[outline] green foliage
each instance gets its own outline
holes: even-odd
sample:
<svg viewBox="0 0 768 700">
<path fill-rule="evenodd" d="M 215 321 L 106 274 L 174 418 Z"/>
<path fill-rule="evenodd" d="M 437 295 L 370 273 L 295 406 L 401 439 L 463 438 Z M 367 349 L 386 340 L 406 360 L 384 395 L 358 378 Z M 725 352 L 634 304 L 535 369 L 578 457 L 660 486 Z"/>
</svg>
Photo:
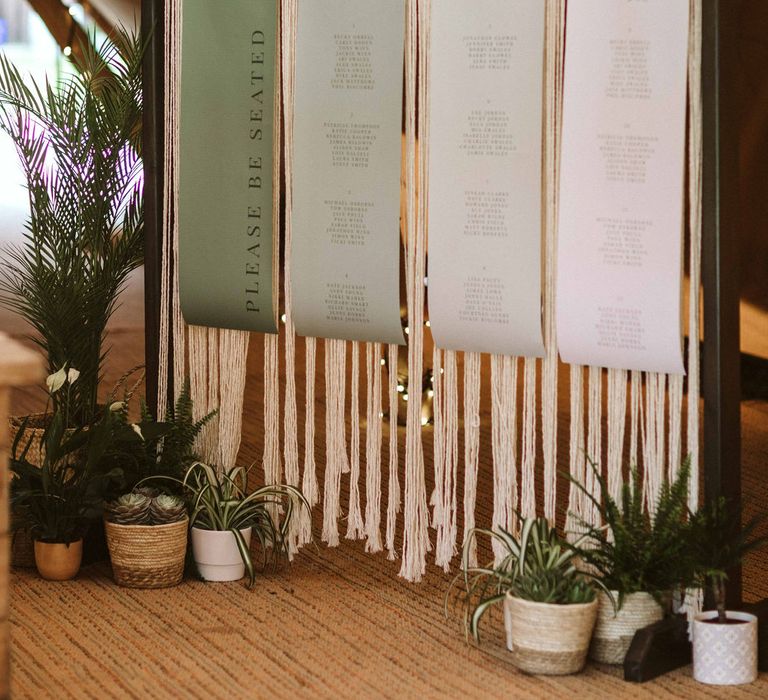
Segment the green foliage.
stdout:
<svg viewBox="0 0 768 700">
<path fill-rule="evenodd" d="M 0 303 L 23 316 L 35 330 L 34 339 L 46 356 L 50 374 L 65 366 L 80 371 L 80 380 L 72 387 L 71 410 L 67 427 L 88 425 L 97 415 L 97 391 L 106 350 L 101 349 L 106 326 L 129 274 L 142 263 L 144 220 L 140 153 L 142 105 L 141 72 L 143 45 L 139 37 L 117 32 L 98 49 L 86 45 L 79 69 L 56 85 L 28 80 L 0 53 L 0 126 L 14 141 L 26 179 L 30 206 L 23 244 L 4 248 L 0 262 Z M 58 409 L 63 395 L 53 396 L 54 409 Z"/>
<path fill-rule="evenodd" d="M 128 412 L 128 402 L 124 401 L 117 411 L 119 418 L 113 443 L 105 456 L 105 461 L 111 465 L 122 469 L 125 475 L 126 487 L 130 488 L 148 477 L 166 476 L 181 480 L 190 465 L 197 460 L 194 450 L 194 442 L 201 430 L 215 415 L 215 411 L 195 421 L 193 417 L 193 404 L 190 394 L 189 383 L 185 384 L 174 406 L 170 402 L 163 422 L 156 422 L 142 401 L 140 422 L 134 424 L 130 423 Z"/>
<path fill-rule="evenodd" d="M 255 569 L 250 550 L 240 530 L 250 527 L 261 547 L 264 567 L 271 557 L 274 562 L 279 556 L 288 554 L 288 533 L 291 522 L 301 507 L 311 508 L 299 489 L 288 485 L 267 485 L 249 493 L 247 484 L 249 469 L 235 467 L 227 471 L 219 472 L 213 467 L 196 461 L 187 470 L 182 481 L 167 477 L 157 477 L 167 481 L 178 482 L 188 494 L 190 503 L 190 525 L 201 529 L 217 531 L 230 531 L 234 536 L 249 578 L 249 585 L 253 586 L 255 579 Z M 277 523 L 277 512 L 282 510 L 282 518 Z"/>
<path fill-rule="evenodd" d="M 45 451 L 42 465 L 33 465 L 26 459 L 34 437 L 27 435 L 27 422 L 23 424 L 15 436 L 10 464 L 14 478 L 11 483 L 11 500 L 15 515 L 16 527 L 29 530 L 33 538 L 47 542 L 68 543 L 81 539 L 90 521 L 100 516 L 105 495 L 122 482 L 122 472 L 118 469 L 104 469 L 102 458 L 110 443 L 117 418 L 109 409 L 103 411 L 101 419 L 87 428 L 79 427 L 68 432 L 61 411 L 54 411 L 43 434 Z"/>
<path fill-rule="evenodd" d="M 697 583 L 703 587 L 711 587 L 717 610 L 719 622 L 726 623 L 726 586 L 728 578 L 728 572 L 740 565 L 749 552 L 764 547 L 768 539 L 765 535 L 758 535 L 756 531 L 765 518 L 765 514 L 755 516 L 742 524 L 741 511 L 737 504 L 722 496 L 702 505 L 697 512 L 690 514 L 690 532 L 688 543 L 693 560 Z"/>
<path fill-rule="evenodd" d="M 464 548 L 463 569 L 453 580 L 446 597 L 446 605 L 454 587 L 461 580 L 464 585 L 459 597 L 464 609 L 465 628 L 479 642 L 479 625 L 485 613 L 494 605 L 504 600 L 508 591 L 516 597 L 534 602 L 565 605 L 590 603 L 596 598 L 595 586 L 603 587 L 589 575 L 576 567 L 576 562 L 581 555 L 580 541 L 573 544 L 566 542 L 545 518 L 528 518 L 523 521 L 519 538 L 504 529 L 497 530 L 473 529 L 468 535 Z M 486 535 L 502 545 L 503 555 L 496 566 L 492 561 L 484 567 L 469 567 L 468 555 L 477 534 Z"/>
<path fill-rule="evenodd" d="M 678 586 L 688 586 L 692 581 L 692 565 L 689 547 L 686 522 L 690 458 L 686 458 L 673 484 L 666 479 L 661 487 L 653 518 L 645 510 L 642 483 L 637 470 L 633 468 L 630 481 L 624 484 L 618 501 L 611 497 L 606 482 L 595 464 L 591 463 L 602 496 L 596 497 L 578 482 L 573 482 L 597 508 L 603 526 L 580 520 L 590 546 L 583 549 L 582 560 L 600 575 L 606 587 L 619 592 L 619 606 L 623 603 L 624 596 L 637 592 L 648 592 L 663 603 L 669 604 L 669 593 Z"/>
</svg>

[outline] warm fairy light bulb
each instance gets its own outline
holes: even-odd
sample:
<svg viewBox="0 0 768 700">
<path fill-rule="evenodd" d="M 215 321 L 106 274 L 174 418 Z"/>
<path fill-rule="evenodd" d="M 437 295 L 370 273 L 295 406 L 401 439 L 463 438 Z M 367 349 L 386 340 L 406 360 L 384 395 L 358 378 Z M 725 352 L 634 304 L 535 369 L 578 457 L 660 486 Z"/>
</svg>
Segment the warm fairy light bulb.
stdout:
<svg viewBox="0 0 768 700">
<path fill-rule="evenodd" d="M 425 323 L 426 328 L 427 327 L 431 327 L 431 324 L 429 320 L 428 319 Z"/>
<path fill-rule="evenodd" d="M 408 394 L 403 394 L 403 399 L 404 401 L 408 401 Z"/>
<path fill-rule="evenodd" d="M 383 366 L 387 365 L 386 364 L 386 360 L 382 358 L 380 361 L 380 364 Z"/>
<path fill-rule="evenodd" d="M 71 16 L 75 16 L 77 12 L 77 8 L 76 5 L 71 5 L 73 6 L 70 6 L 68 11 Z"/>
<path fill-rule="evenodd" d="M 281 319 L 282 323 L 286 323 L 287 319 L 286 313 L 281 316 Z"/>
<path fill-rule="evenodd" d="M 404 329 L 404 332 L 407 336 L 409 333 L 409 328 L 407 325 Z"/>
<path fill-rule="evenodd" d="M 63 52 L 64 56 L 68 57 L 71 55 L 72 51 L 72 50 L 71 46 L 65 46 L 63 50 Z"/>
<path fill-rule="evenodd" d="M 397 389 L 397 390 L 399 393 L 403 393 L 405 390 L 405 386 L 401 384 L 398 384 Z"/>
<path fill-rule="evenodd" d="M 421 425 L 424 426 L 428 425 L 429 421 L 430 420 L 426 417 L 422 417 L 421 421 Z"/>
<path fill-rule="evenodd" d="M 433 398 L 434 396 L 434 391 L 431 389 L 427 391 L 427 395 L 429 398 Z"/>
</svg>

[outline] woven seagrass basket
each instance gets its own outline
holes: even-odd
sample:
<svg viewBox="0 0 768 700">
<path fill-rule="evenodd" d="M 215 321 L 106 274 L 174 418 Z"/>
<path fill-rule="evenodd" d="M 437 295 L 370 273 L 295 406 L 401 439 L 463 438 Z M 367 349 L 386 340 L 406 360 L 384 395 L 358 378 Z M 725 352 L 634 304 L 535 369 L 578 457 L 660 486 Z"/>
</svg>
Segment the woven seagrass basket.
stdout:
<svg viewBox="0 0 768 700">
<path fill-rule="evenodd" d="M 595 661 L 607 664 L 622 664 L 637 631 L 662 619 L 663 611 L 660 605 L 649 593 L 641 592 L 630 594 L 624 597 L 622 607 L 616 612 L 611 600 L 604 592 L 600 592 L 597 620 L 590 648 L 589 657 Z M 613 597 L 618 606 L 619 595 L 617 591 L 611 591 Z"/>
<path fill-rule="evenodd" d="M 171 587 L 179 584 L 183 578 L 189 522 L 186 518 L 181 521 L 165 525 L 119 525 L 105 521 L 105 529 L 114 578 L 117 584 L 125 587 L 149 589 Z"/>
<path fill-rule="evenodd" d="M 539 675 L 566 675 L 580 672 L 585 664 L 597 613 L 598 599 L 586 604 L 563 605 L 532 602 L 515 597 L 508 593 L 504 605 L 507 646 L 512 653 L 512 662 L 521 670 L 527 673 Z"/>
</svg>

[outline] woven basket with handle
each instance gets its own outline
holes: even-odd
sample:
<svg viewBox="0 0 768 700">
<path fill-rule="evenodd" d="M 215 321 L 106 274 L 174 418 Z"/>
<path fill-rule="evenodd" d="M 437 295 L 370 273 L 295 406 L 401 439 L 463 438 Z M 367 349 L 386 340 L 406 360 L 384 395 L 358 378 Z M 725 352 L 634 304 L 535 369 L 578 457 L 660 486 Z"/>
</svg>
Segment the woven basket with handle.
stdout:
<svg viewBox="0 0 768 700">
<path fill-rule="evenodd" d="M 162 588 L 174 586 L 180 583 L 183 578 L 189 522 L 186 518 L 181 521 L 165 525 L 119 525 L 105 521 L 106 536 L 115 580 L 119 585 L 134 588 Z"/>
<path fill-rule="evenodd" d="M 613 603 L 605 593 L 601 592 L 599 596 L 599 604 L 597 620 L 589 654 L 590 658 L 600 663 L 613 664 L 622 664 L 637 631 L 662 619 L 663 611 L 660 605 L 649 593 L 641 592 L 629 594 L 624 597 L 621 608 L 615 611 Z M 613 597 L 618 606 L 619 595 L 617 591 L 611 591 Z"/>
<path fill-rule="evenodd" d="M 563 605 L 532 602 L 515 597 L 508 593 L 504 605 L 508 649 L 512 652 L 512 662 L 524 672 L 540 675 L 566 675 L 580 672 L 584 667 L 596 618 L 598 605 L 597 599 L 586 604 Z"/>
</svg>

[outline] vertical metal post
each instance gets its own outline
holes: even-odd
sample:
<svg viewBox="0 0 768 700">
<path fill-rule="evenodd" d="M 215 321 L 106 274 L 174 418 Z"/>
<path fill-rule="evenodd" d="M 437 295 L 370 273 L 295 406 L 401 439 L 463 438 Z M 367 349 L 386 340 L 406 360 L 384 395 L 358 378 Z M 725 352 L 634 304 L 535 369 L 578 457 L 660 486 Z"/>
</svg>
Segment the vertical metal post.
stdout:
<svg viewBox="0 0 768 700">
<path fill-rule="evenodd" d="M 145 229 L 144 272 L 145 302 L 145 352 L 147 405 L 153 409 L 157 405 L 158 389 L 160 325 L 160 302 L 162 294 L 163 168 L 164 100 L 164 53 L 163 18 L 164 0 L 142 0 L 141 30 L 146 48 L 143 63 L 143 150 Z"/>
<path fill-rule="evenodd" d="M 739 79 L 737 23 L 741 2 L 737 0 L 703 0 L 703 207 L 703 241 L 702 276 L 704 292 L 703 394 L 704 400 L 703 449 L 705 497 L 711 499 L 722 495 L 737 501 L 741 498 L 740 339 L 738 244 L 740 234 L 738 197 L 739 189 L 737 92 Z M 730 572 L 729 605 L 739 606 L 742 591 L 741 570 Z"/>
</svg>

